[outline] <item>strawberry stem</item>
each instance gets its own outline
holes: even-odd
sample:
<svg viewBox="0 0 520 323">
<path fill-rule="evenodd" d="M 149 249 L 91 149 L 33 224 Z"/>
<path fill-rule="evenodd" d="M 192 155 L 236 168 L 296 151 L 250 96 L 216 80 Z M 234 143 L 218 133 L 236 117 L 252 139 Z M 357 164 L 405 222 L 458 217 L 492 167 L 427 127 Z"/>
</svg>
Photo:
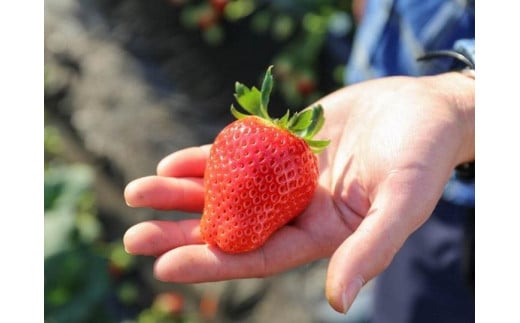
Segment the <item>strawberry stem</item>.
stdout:
<svg viewBox="0 0 520 323">
<path fill-rule="evenodd" d="M 250 88 L 238 82 L 235 83 L 235 98 L 242 108 L 246 113 L 240 112 L 231 104 L 231 113 L 235 118 L 240 119 L 249 116 L 256 116 L 261 118 L 302 138 L 309 146 L 314 153 L 320 153 L 330 142 L 330 140 L 315 140 L 311 139 L 321 130 L 325 120 L 323 107 L 319 104 L 299 112 L 294 113 L 292 117 L 289 109 L 280 119 L 272 119 L 268 113 L 268 105 L 270 96 L 273 86 L 273 79 L 271 71 L 273 67 L 271 64 L 268 68 L 264 77 L 260 91 L 255 87 Z"/>
</svg>

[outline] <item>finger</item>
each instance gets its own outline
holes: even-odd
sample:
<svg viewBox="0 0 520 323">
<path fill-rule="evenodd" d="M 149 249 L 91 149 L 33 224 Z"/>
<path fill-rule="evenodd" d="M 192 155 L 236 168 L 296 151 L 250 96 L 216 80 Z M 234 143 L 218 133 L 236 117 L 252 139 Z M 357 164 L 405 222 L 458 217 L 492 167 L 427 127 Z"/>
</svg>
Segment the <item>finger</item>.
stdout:
<svg viewBox="0 0 520 323">
<path fill-rule="evenodd" d="M 346 313 L 363 285 L 387 268 L 395 255 L 410 234 L 418 228 L 430 215 L 440 194 L 435 199 L 437 193 L 433 193 L 424 195 L 425 199 L 418 198 L 412 194 L 412 186 L 389 189 L 378 196 L 372 205 L 368 214 L 351 236 L 346 239 L 331 257 L 327 273 L 326 290 L 327 297 L 332 307 L 339 312 Z"/>
<path fill-rule="evenodd" d="M 171 250 L 160 256 L 155 262 L 154 273 L 157 279 L 168 282 L 191 283 L 217 281 L 240 278 L 265 277 L 309 262 L 321 258 L 311 238 L 304 231 L 292 226 L 286 226 L 273 235 L 263 247 L 251 252 L 240 254 L 230 254 L 222 252 L 216 247 L 205 245 L 188 245 Z"/>
<path fill-rule="evenodd" d="M 203 177 L 205 167 L 207 158 L 208 158 L 211 145 L 205 145 L 198 147 L 192 147 L 180 150 L 173 153 L 162 159 L 158 164 L 157 169 L 157 173 L 159 176 L 174 177 Z"/>
<path fill-rule="evenodd" d="M 126 251 L 131 254 L 138 255 L 157 256 L 169 250 L 183 245 L 192 244 L 198 244 L 203 243 L 200 235 L 199 224 L 200 222 L 197 218 L 192 220 L 172 221 L 149 221 L 140 223 L 133 226 L 127 230 L 123 238 L 124 246 Z"/>
<path fill-rule="evenodd" d="M 190 212 L 201 212 L 204 204 L 204 191 L 202 178 L 175 178 L 155 176 L 148 176 L 130 182 L 126 187 L 124 193 L 125 200 L 128 205 L 134 207 L 148 207 L 160 210 L 180 210 Z"/>
</svg>

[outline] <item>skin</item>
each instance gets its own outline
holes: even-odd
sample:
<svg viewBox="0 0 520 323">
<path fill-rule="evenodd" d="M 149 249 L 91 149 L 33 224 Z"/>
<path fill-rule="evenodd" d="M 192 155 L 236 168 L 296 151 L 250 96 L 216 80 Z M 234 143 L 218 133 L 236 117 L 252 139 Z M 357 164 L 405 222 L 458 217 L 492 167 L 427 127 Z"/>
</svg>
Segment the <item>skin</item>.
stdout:
<svg viewBox="0 0 520 323">
<path fill-rule="evenodd" d="M 309 207 L 295 220 L 275 233 L 263 247 L 253 252 L 237 255 L 226 254 L 203 243 L 200 236 L 198 220 L 162 221 L 150 221 L 139 223 L 129 229 L 124 236 L 124 246 L 130 254 L 156 256 L 154 271 L 157 280 L 185 283 L 216 281 L 238 278 L 269 276 L 318 259 L 330 257 L 326 281 L 326 295 L 333 309 L 343 313 L 347 311 L 361 287 L 384 270 L 405 241 L 431 214 L 453 170 L 458 164 L 474 160 L 474 79 L 457 72 L 426 77 L 389 77 L 361 83 L 343 88 L 319 100 L 325 110 L 326 122 L 317 139 L 331 139 L 331 144 L 319 155 L 320 167 L 319 186 Z M 158 164 L 157 175 L 137 179 L 128 184 L 124 193 L 127 204 L 134 207 L 201 212 L 203 208 L 203 177 L 210 146 L 186 148 L 167 156 Z"/>
</svg>

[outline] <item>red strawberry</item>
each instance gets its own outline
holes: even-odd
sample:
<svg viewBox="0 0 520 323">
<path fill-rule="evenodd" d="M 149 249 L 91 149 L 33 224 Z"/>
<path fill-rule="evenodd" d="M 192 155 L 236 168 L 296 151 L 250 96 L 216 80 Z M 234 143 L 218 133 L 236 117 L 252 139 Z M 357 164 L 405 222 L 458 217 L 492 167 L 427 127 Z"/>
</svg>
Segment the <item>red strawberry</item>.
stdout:
<svg viewBox="0 0 520 323">
<path fill-rule="evenodd" d="M 155 298 L 152 306 L 162 312 L 167 313 L 174 314 L 178 314 L 182 312 L 184 308 L 184 297 L 180 293 L 172 292 L 163 292 L 155 296 Z"/>
<path fill-rule="evenodd" d="M 308 77 L 303 77 L 297 81 L 297 87 L 298 93 L 299 93 L 303 96 L 307 96 L 314 92 L 316 89 L 316 84 L 314 80 L 312 78 Z"/>
<path fill-rule="evenodd" d="M 324 122 L 323 109 L 319 105 L 289 117 L 289 110 L 281 119 L 271 119 L 266 111 L 272 86 L 271 66 L 267 70 L 262 86 L 261 91 L 254 87 L 250 89 L 237 82 L 235 86 L 235 96 L 238 102 L 249 114 L 241 113 L 232 105 L 231 112 L 238 119 L 227 126 L 217 136 L 211 149 L 205 172 L 205 203 L 201 223 L 201 233 L 204 241 L 211 245 L 215 245 L 225 252 L 236 253 L 251 251 L 263 245 L 272 234 L 301 213 L 308 205 L 316 189 L 319 174 L 316 153 L 324 149 L 329 141 L 312 140 L 313 136 L 319 131 Z"/>
<path fill-rule="evenodd" d="M 197 18 L 197 26 L 202 30 L 207 30 L 217 24 L 219 18 L 217 13 L 214 8 L 209 7 L 207 8 L 206 8 L 200 12 Z"/>
<path fill-rule="evenodd" d="M 210 0 L 210 2 L 213 8 L 220 14 L 222 14 L 224 11 L 229 2 L 229 0 Z"/>
</svg>

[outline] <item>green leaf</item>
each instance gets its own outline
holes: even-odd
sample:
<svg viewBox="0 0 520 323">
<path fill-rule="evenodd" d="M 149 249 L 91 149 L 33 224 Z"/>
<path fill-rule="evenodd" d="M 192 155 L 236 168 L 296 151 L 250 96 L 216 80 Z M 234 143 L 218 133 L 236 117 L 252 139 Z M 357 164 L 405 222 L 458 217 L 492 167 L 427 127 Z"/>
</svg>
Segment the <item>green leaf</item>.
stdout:
<svg viewBox="0 0 520 323">
<path fill-rule="evenodd" d="M 289 129 L 292 131 L 299 131 L 307 129 L 312 123 L 312 120 L 313 114 L 312 110 L 306 110 L 299 113 L 295 113 L 291 119 L 288 125 Z"/>
<path fill-rule="evenodd" d="M 313 152 L 315 153 L 319 153 L 325 149 L 330 143 L 330 140 L 317 140 L 305 139 L 305 140 L 310 147 Z"/>
<path fill-rule="evenodd" d="M 235 88 L 235 97 L 238 102 L 242 108 L 252 115 L 261 115 L 261 93 L 255 86 L 250 89 L 246 86 L 236 81 Z"/>
<path fill-rule="evenodd" d="M 45 238 L 44 245 L 44 257 L 47 258 L 71 248 L 72 242 L 72 237 L 75 227 L 75 217 L 74 210 L 70 210 L 65 208 L 54 209 L 45 211 L 44 228 L 44 234 Z"/>
<path fill-rule="evenodd" d="M 268 119 L 268 114 L 267 110 L 269 101 L 269 97 L 270 97 L 273 85 L 273 79 L 271 71 L 273 67 L 273 65 L 269 66 L 264 77 L 264 79 L 262 83 L 261 92 L 261 106 L 262 112 Z"/>
<path fill-rule="evenodd" d="M 232 104 L 230 110 L 232 115 L 238 120 L 244 118 L 248 116 L 247 114 L 242 113 L 235 108 Z"/>
<path fill-rule="evenodd" d="M 316 135 L 321 129 L 324 123 L 324 113 L 323 109 L 321 105 L 316 105 L 318 106 L 315 106 L 309 110 L 311 114 L 311 122 L 309 126 L 301 131 L 297 132 L 302 138 L 310 139 Z"/>
<path fill-rule="evenodd" d="M 285 129 L 288 129 L 288 123 L 290 119 L 289 120 L 290 114 L 290 110 L 287 110 L 285 114 L 278 120 L 277 124 L 281 127 Z"/>
</svg>

